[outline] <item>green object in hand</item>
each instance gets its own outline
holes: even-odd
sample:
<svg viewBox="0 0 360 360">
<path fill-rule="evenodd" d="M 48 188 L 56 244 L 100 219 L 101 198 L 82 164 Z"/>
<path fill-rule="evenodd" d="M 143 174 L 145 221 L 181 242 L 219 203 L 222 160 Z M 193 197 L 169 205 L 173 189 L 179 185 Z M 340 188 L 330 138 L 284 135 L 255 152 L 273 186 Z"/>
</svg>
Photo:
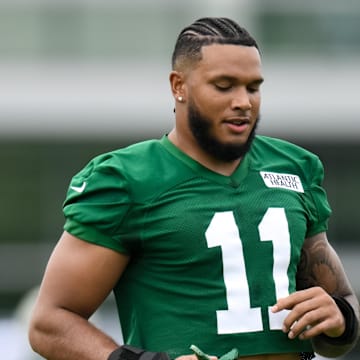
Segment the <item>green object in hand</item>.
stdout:
<svg viewBox="0 0 360 360">
<path fill-rule="evenodd" d="M 209 355 L 205 353 L 196 346 L 195 345 L 191 345 L 190 348 L 195 354 L 196 355 L 198 360 L 211 360 L 210 356 Z M 220 357 L 219 360 L 235 360 L 239 357 L 238 353 L 238 350 L 235 348 Z"/>
<path fill-rule="evenodd" d="M 191 345 L 190 348 L 195 354 L 196 355 L 198 360 L 210 360 L 210 356 L 209 355 L 205 353 L 196 346 L 195 345 Z"/>
<path fill-rule="evenodd" d="M 233 349 L 220 357 L 219 360 L 234 360 L 238 359 L 239 355 L 238 350 L 235 348 Z"/>
</svg>

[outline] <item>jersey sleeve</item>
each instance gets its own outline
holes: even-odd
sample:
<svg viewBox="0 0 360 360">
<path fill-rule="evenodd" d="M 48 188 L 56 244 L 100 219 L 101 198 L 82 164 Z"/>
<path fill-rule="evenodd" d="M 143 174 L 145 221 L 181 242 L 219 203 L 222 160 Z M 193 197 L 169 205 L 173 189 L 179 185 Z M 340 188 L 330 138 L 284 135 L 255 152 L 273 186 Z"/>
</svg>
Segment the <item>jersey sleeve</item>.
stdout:
<svg viewBox="0 0 360 360">
<path fill-rule="evenodd" d="M 127 188 L 127 183 L 116 167 L 112 165 L 108 158 L 105 156 L 94 159 L 82 170 L 72 178 L 63 207 L 63 211 L 66 219 L 64 229 L 73 235 L 79 238 L 92 243 L 110 248 L 123 253 L 128 253 L 127 249 L 122 243 L 117 231 L 119 228 L 130 207 L 130 197 Z"/>
<path fill-rule="evenodd" d="M 331 214 L 331 209 L 327 197 L 327 195 L 322 185 L 324 177 L 324 170 L 323 165 L 318 157 L 314 156 L 311 166 L 308 173 L 309 177 L 309 187 L 308 191 L 305 191 L 305 198 L 306 204 L 308 208 L 308 227 L 306 235 L 308 237 L 315 235 L 328 229 L 328 221 Z"/>
</svg>

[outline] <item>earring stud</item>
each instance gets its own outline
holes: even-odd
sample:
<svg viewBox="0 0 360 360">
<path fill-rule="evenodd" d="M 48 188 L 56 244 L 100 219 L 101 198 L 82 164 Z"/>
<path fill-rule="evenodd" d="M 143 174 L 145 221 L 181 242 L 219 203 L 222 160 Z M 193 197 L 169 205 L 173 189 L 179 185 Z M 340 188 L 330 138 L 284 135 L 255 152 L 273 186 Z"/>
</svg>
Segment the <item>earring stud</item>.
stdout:
<svg viewBox="0 0 360 360">
<path fill-rule="evenodd" d="M 182 96 L 178 96 L 178 98 L 177 98 L 179 102 L 183 102 L 183 97 Z"/>
</svg>

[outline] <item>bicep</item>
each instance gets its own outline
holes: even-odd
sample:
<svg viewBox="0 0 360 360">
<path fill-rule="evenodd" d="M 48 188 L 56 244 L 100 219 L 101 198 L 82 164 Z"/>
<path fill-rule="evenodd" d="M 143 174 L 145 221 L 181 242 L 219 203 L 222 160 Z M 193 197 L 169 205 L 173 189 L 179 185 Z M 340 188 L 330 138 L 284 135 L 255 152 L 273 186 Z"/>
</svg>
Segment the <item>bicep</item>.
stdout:
<svg viewBox="0 0 360 360">
<path fill-rule="evenodd" d="M 305 239 L 301 253 L 301 257 L 297 273 L 297 286 L 298 290 L 304 289 L 315 286 L 319 286 L 325 289 L 330 294 L 344 297 L 353 293 L 351 286 L 339 257 L 328 241 L 325 231 L 323 232 Z"/>
<path fill-rule="evenodd" d="M 121 254 L 110 249 L 92 244 L 79 239 L 66 232 L 64 232 L 53 252 L 49 260 L 40 289 L 38 305 L 50 308 L 62 308 L 78 314 L 86 319 L 96 310 L 109 294 L 125 269 L 129 260 L 128 256 Z"/>
</svg>

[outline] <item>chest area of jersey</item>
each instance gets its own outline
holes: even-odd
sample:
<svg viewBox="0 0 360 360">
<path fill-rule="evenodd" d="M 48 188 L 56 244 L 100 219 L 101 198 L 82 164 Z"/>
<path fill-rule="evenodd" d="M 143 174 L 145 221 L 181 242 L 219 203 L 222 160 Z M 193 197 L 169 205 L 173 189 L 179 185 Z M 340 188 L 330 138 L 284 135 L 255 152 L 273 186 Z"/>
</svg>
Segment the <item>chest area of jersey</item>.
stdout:
<svg viewBox="0 0 360 360">
<path fill-rule="evenodd" d="M 147 239 L 152 239 L 148 246 L 164 245 L 164 251 L 177 249 L 180 253 L 188 251 L 189 247 L 193 250 L 200 250 L 205 246 L 211 248 L 217 246 L 227 247 L 231 251 L 232 246 L 242 246 L 244 251 L 256 250 L 258 255 L 269 246 L 273 247 L 278 241 L 284 248 L 287 244 L 295 246 L 301 246 L 306 232 L 307 221 L 306 206 L 301 195 L 297 192 L 281 189 L 262 187 L 256 189 L 245 185 L 239 189 L 223 188 L 216 185 L 211 186 L 185 187 L 168 192 L 147 207 L 141 210 L 143 215 L 141 219 L 142 234 L 145 247 Z"/>
</svg>

